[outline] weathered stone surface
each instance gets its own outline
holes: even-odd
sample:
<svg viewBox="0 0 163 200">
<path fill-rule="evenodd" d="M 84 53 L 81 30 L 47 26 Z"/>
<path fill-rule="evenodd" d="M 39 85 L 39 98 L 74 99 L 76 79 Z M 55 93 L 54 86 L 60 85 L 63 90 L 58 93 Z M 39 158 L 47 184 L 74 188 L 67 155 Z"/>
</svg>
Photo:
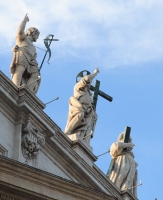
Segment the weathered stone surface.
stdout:
<svg viewBox="0 0 163 200">
<path fill-rule="evenodd" d="M 136 195 L 133 195 L 130 191 L 126 190 L 122 191 L 121 195 L 122 193 L 122 198 L 125 200 L 139 200 L 134 196 Z"/>
<path fill-rule="evenodd" d="M 137 185 L 137 171 L 136 166 L 137 168 L 137 164 L 134 160 L 134 155 L 132 151 L 131 150 L 133 149 L 134 145 L 131 141 L 133 140 L 130 137 L 129 142 L 130 143 L 126 143 L 122 142 L 124 138 L 124 133 L 121 133 L 119 137 L 118 138 L 118 142 L 116 142 L 111 145 L 110 152 L 111 155 L 114 160 L 114 168 L 113 168 L 109 177 L 112 182 L 118 187 L 122 190 L 128 190 L 136 196 L 137 196 L 137 187 L 133 187 Z"/>
<path fill-rule="evenodd" d="M 11 196 L 13 189 L 15 194 L 18 196 L 17 199 L 29 199 L 31 200 L 42 199 L 73 200 L 79 200 L 83 199 L 88 200 L 103 200 L 101 199 L 110 200 L 116 200 L 116 198 L 109 195 L 100 191 L 94 190 L 93 188 L 89 187 L 67 180 L 55 175 L 47 173 L 43 171 L 36 168 L 33 168 L 27 165 L 24 165 L 18 162 L 0 156 L 0 174 L 1 172 L 0 181 L 0 192 L 6 189 L 8 191 L 6 196 Z"/>
<path fill-rule="evenodd" d="M 12 157 L 14 148 L 14 130 L 15 126 L 14 126 L 13 122 L 12 122 L 8 119 L 6 115 L 5 116 L 1 110 L 0 115 L 0 134 L 1 132 L 0 141 L 2 155 L 4 155 L 3 150 L 4 149 L 6 149 L 6 151 L 8 155 L 8 157 Z"/>
<path fill-rule="evenodd" d="M 73 143 L 72 147 L 77 154 L 90 166 L 92 167 L 94 163 L 97 159 L 97 157 L 92 153 L 92 149 L 90 145 L 86 142 L 85 142 L 82 140 L 74 140 Z"/>
<path fill-rule="evenodd" d="M 77 134 L 76 138 L 77 137 L 81 138 L 87 136 L 87 131 L 89 126 L 91 125 L 92 117 L 95 116 L 95 110 L 93 106 L 92 107 L 92 102 L 90 90 L 90 86 L 92 81 L 99 72 L 99 70 L 97 69 L 95 69 L 94 73 L 88 75 L 83 77 L 75 86 L 74 88 L 74 92 L 73 96 L 70 97 L 69 102 L 69 111 L 67 124 L 65 130 L 66 135 Z M 88 141 L 88 144 L 91 137 L 90 135 L 87 139 L 87 143 Z M 90 133 L 91 129 L 89 132 Z"/>
<path fill-rule="evenodd" d="M 14 84 L 18 87 L 19 87 L 24 84 L 28 87 L 31 92 L 35 94 L 38 90 L 38 89 L 40 82 L 39 74 L 38 69 L 38 64 L 36 60 L 37 55 L 36 52 L 35 46 L 32 44 L 37 40 L 39 36 L 39 32 L 38 29 L 32 27 L 27 30 L 26 33 L 24 32 L 26 25 L 26 24 L 29 20 L 28 16 L 26 15 L 20 25 L 19 25 L 16 37 L 16 45 L 13 49 L 13 59 L 10 68 L 10 72 L 12 76 L 12 80 Z"/>
<path fill-rule="evenodd" d="M 54 199 L 61 200 L 86 199 L 90 200 L 95 199 L 99 200 L 103 199 L 107 200 L 123 200 L 120 189 L 115 186 L 98 168 L 93 162 L 97 159 L 82 141 L 71 141 L 52 120 L 45 114 L 43 110 L 45 106 L 41 101 L 26 88 L 19 89 L 0 71 L 0 124 L 0 131 L 1 135 L 0 140 L 0 152 L 2 152 L 3 156 L 0 156 L 0 192 L 12 197 L 23 200 L 28 199 L 33 200 Z M 29 119 L 33 127 L 37 128 L 38 132 L 45 136 L 45 145 L 40 145 L 38 157 L 36 162 L 30 161 L 26 165 L 21 148 L 23 131 Z M 4 150 L 7 151 L 7 158 L 4 156 Z"/>
<path fill-rule="evenodd" d="M 12 196 L 9 194 L 4 193 L 0 193 L 0 200 L 21 200 L 17 198 L 13 196 Z"/>
</svg>

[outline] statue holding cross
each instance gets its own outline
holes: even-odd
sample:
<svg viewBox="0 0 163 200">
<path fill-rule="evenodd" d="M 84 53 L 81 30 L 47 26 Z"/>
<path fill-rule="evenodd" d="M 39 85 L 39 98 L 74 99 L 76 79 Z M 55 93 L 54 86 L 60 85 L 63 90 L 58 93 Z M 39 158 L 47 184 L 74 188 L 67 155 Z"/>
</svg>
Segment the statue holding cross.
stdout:
<svg viewBox="0 0 163 200">
<path fill-rule="evenodd" d="M 112 160 L 109 169 L 107 173 L 108 178 L 119 188 L 122 190 L 128 190 L 136 196 L 137 196 L 137 169 L 136 169 L 138 164 L 134 161 L 134 155 L 132 151 L 134 145 L 130 136 L 130 132 L 131 128 L 127 126 L 124 132 L 121 133 L 118 138 L 118 141 L 113 143 L 110 148 L 110 153 L 112 157 Z"/>
<path fill-rule="evenodd" d="M 69 102 L 69 111 L 67 124 L 65 129 L 65 133 L 68 135 L 76 133 L 80 131 L 80 136 L 81 134 L 81 132 L 86 132 L 87 129 L 89 124 L 90 124 L 92 116 L 93 116 L 95 111 L 93 105 L 92 107 L 92 102 L 91 98 L 90 87 L 92 81 L 99 72 L 98 68 L 97 70 L 96 68 L 95 71 L 93 73 L 83 77 L 75 86 L 74 89 L 74 95 L 70 97 Z"/>
<path fill-rule="evenodd" d="M 96 80 L 96 84 L 94 88 L 91 84 L 93 82 L 92 81 L 96 76 L 99 72 L 98 67 L 92 74 L 89 72 L 84 70 L 78 74 L 77 78 L 81 78 L 81 80 L 77 81 L 77 82 L 74 88 L 74 95 L 70 97 L 69 102 L 69 111 L 67 124 L 65 129 L 65 133 L 68 135 L 76 134 L 77 138 L 81 138 L 85 137 L 87 142 L 88 143 L 93 134 L 95 127 L 97 118 L 96 109 L 97 99 L 98 95 L 102 96 L 107 99 L 107 100 L 112 101 L 112 99 L 113 98 L 99 90 L 99 88 L 100 82 Z M 90 90 L 94 91 L 93 99 Z M 86 72 L 86 75 L 84 76 L 83 72 Z"/>
</svg>

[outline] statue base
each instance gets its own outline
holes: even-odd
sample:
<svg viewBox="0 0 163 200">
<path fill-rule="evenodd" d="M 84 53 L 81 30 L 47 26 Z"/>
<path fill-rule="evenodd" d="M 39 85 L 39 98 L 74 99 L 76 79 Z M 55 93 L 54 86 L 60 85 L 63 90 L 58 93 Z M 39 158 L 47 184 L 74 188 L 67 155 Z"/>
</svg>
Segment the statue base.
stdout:
<svg viewBox="0 0 163 200">
<path fill-rule="evenodd" d="M 91 138 L 85 137 L 87 138 L 82 138 L 80 135 L 80 133 L 75 133 L 67 136 L 73 141 L 78 141 L 79 140 L 92 152 L 93 149 L 92 148 L 89 143 L 90 139 Z M 91 137 L 90 135 L 89 137 Z"/>
<path fill-rule="evenodd" d="M 89 166 L 90 164 L 91 168 L 93 164 L 97 159 L 97 158 L 92 152 L 92 148 L 89 144 L 88 141 L 89 143 L 90 138 L 87 138 L 92 136 L 90 136 L 83 138 L 81 137 L 79 131 L 78 133 L 70 134 L 72 135 L 67 135 L 71 140 L 72 142 L 73 140 L 73 144 L 72 147 L 76 153 L 86 161 Z"/>
</svg>

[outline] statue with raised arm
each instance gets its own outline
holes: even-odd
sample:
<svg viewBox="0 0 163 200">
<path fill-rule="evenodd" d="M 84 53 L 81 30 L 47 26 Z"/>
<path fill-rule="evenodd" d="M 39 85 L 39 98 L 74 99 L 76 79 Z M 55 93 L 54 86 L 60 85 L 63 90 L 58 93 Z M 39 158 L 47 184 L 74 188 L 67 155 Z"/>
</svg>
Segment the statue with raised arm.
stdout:
<svg viewBox="0 0 163 200">
<path fill-rule="evenodd" d="M 85 136 L 87 130 L 89 125 L 90 125 L 91 121 L 92 118 L 95 113 L 94 106 L 93 108 L 91 96 L 90 87 L 92 81 L 99 72 L 98 67 L 93 73 L 83 77 L 75 86 L 74 89 L 74 95 L 70 97 L 69 102 L 69 111 L 67 124 L 65 129 L 65 133 L 68 135 L 70 135 L 76 133 L 81 137 Z"/>
<path fill-rule="evenodd" d="M 19 25 L 16 37 L 16 45 L 13 49 L 13 53 L 14 53 L 12 62 L 10 68 L 10 72 L 12 76 L 12 82 L 18 87 L 24 84 L 26 84 L 29 90 L 33 92 L 34 94 L 37 92 L 40 82 L 39 78 L 38 65 L 36 58 L 37 56 L 35 47 L 32 42 L 36 42 L 38 38 L 40 33 L 37 28 L 33 28 L 33 27 L 26 30 L 26 34 L 24 31 L 25 31 L 26 24 L 29 20 L 28 16 L 26 15 L 23 20 Z"/>
<path fill-rule="evenodd" d="M 135 186 L 137 185 L 137 170 L 136 168 L 138 164 L 134 161 L 134 155 L 132 151 L 131 150 L 133 149 L 134 145 L 132 142 L 131 136 L 129 139 L 129 143 L 125 143 L 123 142 L 124 138 L 124 133 L 121 133 L 118 138 L 118 142 L 116 142 L 111 145 L 110 152 L 111 155 L 114 160 L 114 166 L 109 176 L 110 180 L 118 187 L 122 190 L 128 189 L 128 190 L 136 196 L 137 196 L 137 191 Z"/>
</svg>

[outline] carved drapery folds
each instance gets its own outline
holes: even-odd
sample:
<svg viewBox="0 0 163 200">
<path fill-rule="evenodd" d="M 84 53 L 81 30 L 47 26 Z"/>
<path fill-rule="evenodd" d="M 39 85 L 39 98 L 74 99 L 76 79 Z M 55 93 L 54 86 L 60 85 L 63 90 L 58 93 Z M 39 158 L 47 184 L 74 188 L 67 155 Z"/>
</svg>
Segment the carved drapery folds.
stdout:
<svg viewBox="0 0 163 200">
<path fill-rule="evenodd" d="M 27 162 L 33 159 L 36 159 L 38 155 L 40 149 L 40 145 L 44 145 L 45 143 L 45 137 L 44 135 L 40 133 L 38 129 L 32 125 L 30 120 L 28 120 L 27 124 L 23 127 L 22 136 L 22 144 L 21 142 L 22 153 L 25 159 L 26 159 L 26 163 L 29 163 Z"/>
</svg>

